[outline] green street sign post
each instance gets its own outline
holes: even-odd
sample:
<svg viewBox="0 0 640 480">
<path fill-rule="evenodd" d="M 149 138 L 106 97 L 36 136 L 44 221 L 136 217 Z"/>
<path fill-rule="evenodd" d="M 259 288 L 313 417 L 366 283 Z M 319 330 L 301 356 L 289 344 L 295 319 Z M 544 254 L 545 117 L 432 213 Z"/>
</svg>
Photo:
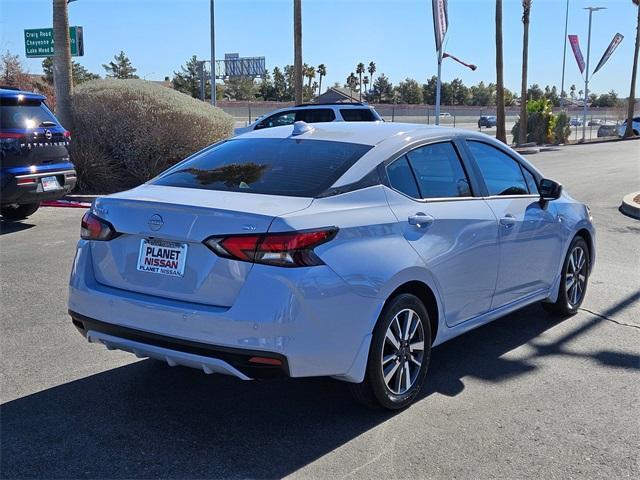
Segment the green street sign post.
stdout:
<svg viewBox="0 0 640 480">
<path fill-rule="evenodd" d="M 39 29 L 25 29 L 24 32 L 26 58 L 39 58 L 50 57 L 54 55 L 54 51 L 53 28 L 41 28 Z M 79 26 L 69 26 L 71 55 L 74 56 L 84 56 L 83 27 Z"/>
</svg>

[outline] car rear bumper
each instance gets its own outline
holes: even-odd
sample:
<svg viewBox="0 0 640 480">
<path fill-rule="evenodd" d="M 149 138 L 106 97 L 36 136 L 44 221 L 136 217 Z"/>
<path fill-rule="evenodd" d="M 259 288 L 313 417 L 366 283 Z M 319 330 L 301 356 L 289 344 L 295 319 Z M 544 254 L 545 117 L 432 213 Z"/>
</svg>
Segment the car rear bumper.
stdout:
<svg viewBox="0 0 640 480">
<path fill-rule="evenodd" d="M 91 252 L 91 242 L 80 240 L 70 279 L 69 310 L 75 324 L 84 335 L 112 347 L 164 360 L 205 370 L 205 366 L 215 372 L 230 373 L 226 365 L 217 370 L 202 359 L 184 358 L 185 354 L 220 360 L 249 378 L 278 374 L 292 377 L 333 376 L 347 381 L 358 382 L 363 380 L 372 329 L 385 300 L 358 295 L 327 266 L 289 269 L 259 265 L 253 266 L 232 307 L 218 307 L 142 294 L 103 285 L 96 281 Z M 253 356 L 280 359 L 282 367 L 278 369 L 262 367 L 257 371 L 249 360 Z M 105 339 L 99 335 L 114 337 Z"/>
<path fill-rule="evenodd" d="M 75 170 L 71 163 L 65 168 L 50 170 L 37 170 L 32 173 L 18 173 L 2 172 L 2 178 L 0 192 L 0 201 L 3 205 L 12 204 L 28 204 L 42 201 L 58 199 L 72 191 L 76 184 L 77 179 Z M 41 179 L 44 177 L 56 177 L 60 186 L 59 189 L 44 192 Z"/>
</svg>

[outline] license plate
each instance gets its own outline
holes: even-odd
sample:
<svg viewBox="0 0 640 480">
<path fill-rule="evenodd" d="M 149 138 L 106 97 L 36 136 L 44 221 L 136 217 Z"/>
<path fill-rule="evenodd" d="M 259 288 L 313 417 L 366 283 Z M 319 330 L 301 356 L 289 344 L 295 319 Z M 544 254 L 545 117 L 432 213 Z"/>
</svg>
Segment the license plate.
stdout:
<svg viewBox="0 0 640 480">
<path fill-rule="evenodd" d="M 184 273 L 186 263 L 187 247 L 187 243 L 182 243 L 163 241 L 152 239 L 141 239 L 138 261 L 137 270 L 147 272 L 178 277 L 182 277 Z"/>
<path fill-rule="evenodd" d="M 44 177 L 41 179 L 41 183 L 43 188 L 43 191 L 47 191 L 56 190 L 61 188 L 57 179 L 54 175 L 50 177 Z"/>
</svg>

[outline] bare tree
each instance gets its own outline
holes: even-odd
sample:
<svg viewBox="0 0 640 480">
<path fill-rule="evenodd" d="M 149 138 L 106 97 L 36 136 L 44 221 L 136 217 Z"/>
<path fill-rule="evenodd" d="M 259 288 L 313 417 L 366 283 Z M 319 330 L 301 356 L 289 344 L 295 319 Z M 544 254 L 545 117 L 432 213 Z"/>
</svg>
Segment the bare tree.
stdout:
<svg viewBox="0 0 640 480">
<path fill-rule="evenodd" d="M 520 114 L 519 135 L 518 144 L 524 144 L 527 140 L 527 85 L 528 63 L 528 44 L 530 12 L 532 3 L 532 0 L 522 0 L 523 13 L 522 17 L 523 27 L 523 41 L 522 64 L 522 73 L 521 94 L 520 101 L 521 101 Z"/>
<path fill-rule="evenodd" d="M 56 113 L 63 126 L 69 130 L 73 128 L 72 124 L 71 101 L 71 94 L 73 86 L 68 15 L 67 4 L 67 0 L 53 0 L 53 16 L 54 56 L 53 68 L 55 93 L 56 97 Z"/>
<path fill-rule="evenodd" d="M 503 73 L 503 45 L 502 22 L 502 0 L 496 0 L 495 22 L 496 40 L 496 108 L 497 112 L 496 117 L 496 138 L 506 144 L 505 111 L 504 86 Z"/>
<path fill-rule="evenodd" d="M 637 19 L 635 47 L 631 81 L 630 93 L 628 101 L 628 107 L 626 129 L 624 135 L 625 138 L 630 137 L 634 135 L 633 128 L 634 109 L 636 100 L 635 95 L 635 87 L 637 75 L 638 62 L 638 58 L 640 47 L 640 0 L 632 0 L 635 5 L 637 5 L 638 14 Z"/>
</svg>

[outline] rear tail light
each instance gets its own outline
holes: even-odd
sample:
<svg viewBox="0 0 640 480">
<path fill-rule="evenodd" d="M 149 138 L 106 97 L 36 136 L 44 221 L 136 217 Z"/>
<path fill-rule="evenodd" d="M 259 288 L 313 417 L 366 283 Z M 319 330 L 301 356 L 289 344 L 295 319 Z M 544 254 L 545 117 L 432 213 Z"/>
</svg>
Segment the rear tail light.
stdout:
<svg viewBox="0 0 640 480">
<path fill-rule="evenodd" d="M 34 177 L 28 177 L 24 178 L 17 178 L 16 181 L 17 185 L 34 185 L 37 183 L 37 179 Z"/>
<path fill-rule="evenodd" d="M 109 222 L 100 218 L 89 211 L 87 211 L 83 217 L 81 223 L 81 238 L 87 240 L 108 241 L 118 236 L 119 234 Z"/>
<path fill-rule="evenodd" d="M 244 235 L 221 237 L 214 237 L 207 239 L 204 243 L 215 253 L 219 256 L 236 260 L 285 267 L 299 267 L 321 265 L 325 263 L 314 253 L 314 248 L 334 238 L 338 230 L 336 227 L 316 230 L 278 233 L 270 233 L 259 235 Z"/>
<path fill-rule="evenodd" d="M 2 132 L 0 132 L 0 139 L 18 139 L 24 137 L 24 134 L 20 133 Z"/>
<path fill-rule="evenodd" d="M 70 132 L 65 130 L 63 134 L 63 135 L 65 139 L 69 139 L 71 138 L 71 134 Z"/>
</svg>

